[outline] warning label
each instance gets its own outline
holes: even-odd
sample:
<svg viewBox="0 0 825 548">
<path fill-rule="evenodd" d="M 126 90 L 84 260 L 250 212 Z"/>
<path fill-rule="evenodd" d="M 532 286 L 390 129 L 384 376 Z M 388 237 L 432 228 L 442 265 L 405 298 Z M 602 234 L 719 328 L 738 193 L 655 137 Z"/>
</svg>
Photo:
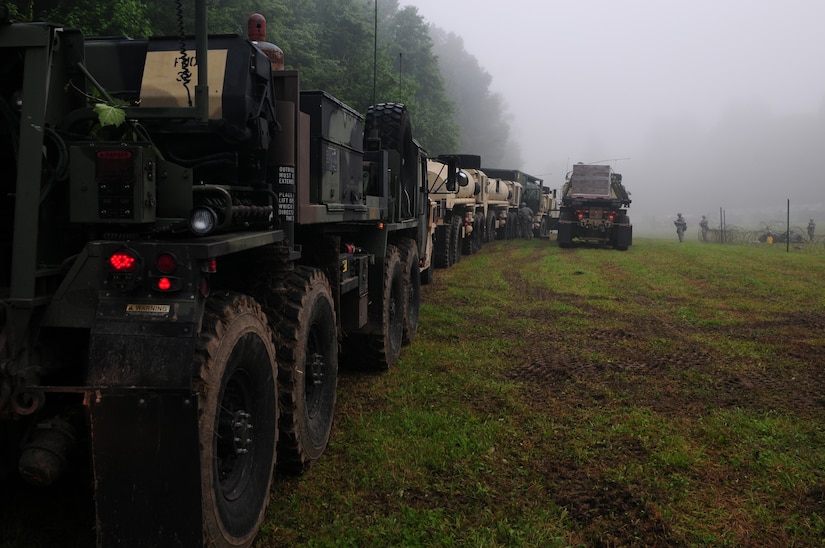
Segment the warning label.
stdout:
<svg viewBox="0 0 825 548">
<path fill-rule="evenodd" d="M 164 315 L 169 313 L 171 309 L 170 305 L 166 304 L 126 304 L 126 313 L 144 314 L 153 315 Z"/>
<path fill-rule="evenodd" d="M 294 221 L 295 195 L 294 190 L 278 191 L 278 216 L 287 221 Z M 294 189 L 295 179 L 295 168 L 291 166 L 279 166 L 279 185 L 288 186 Z"/>
</svg>

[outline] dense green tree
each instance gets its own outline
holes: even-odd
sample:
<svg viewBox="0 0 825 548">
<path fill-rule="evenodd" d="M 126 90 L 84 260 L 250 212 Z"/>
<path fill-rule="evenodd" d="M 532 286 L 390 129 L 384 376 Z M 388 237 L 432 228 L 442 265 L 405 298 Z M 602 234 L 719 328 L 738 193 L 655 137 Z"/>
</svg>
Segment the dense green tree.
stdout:
<svg viewBox="0 0 825 548">
<path fill-rule="evenodd" d="M 402 102 L 408 106 L 416 137 L 432 155 L 460 151 L 480 154 L 497 162 L 509 148 L 508 126 L 503 120 L 503 100 L 489 91 L 490 77 L 464 49 L 459 38 L 447 36 L 427 23 L 414 7 L 399 7 L 399 0 L 208 0 L 210 32 L 246 35 L 248 15 L 260 12 L 267 20 L 267 40 L 284 49 L 287 68 L 299 70 L 303 89 L 322 89 L 362 113 L 374 102 Z M 194 0 L 115 0 L 108 2 L 85 0 L 11 0 L 13 15 L 23 20 L 50 19 L 81 29 L 88 35 L 126 35 L 138 38 L 153 35 L 178 35 L 180 20 L 185 34 L 193 34 Z M 459 79 L 472 85 L 455 85 Z M 177 17 L 177 7 L 182 11 L 183 19 Z"/>
<path fill-rule="evenodd" d="M 391 56 L 394 71 L 397 75 L 398 100 L 407 104 L 411 112 L 416 136 L 432 155 L 457 151 L 459 139 L 459 129 L 454 119 L 454 105 L 445 92 L 444 84 L 437 59 L 434 54 L 427 23 L 419 14 L 416 8 L 408 6 L 400 10 L 396 8 L 397 0 L 387 0 L 378 7 L 387 13 L 380 18 L 379 40 L 386 55 Z"/>
<path fill-rule="evenodd" d="M 21 20 L 41 20 L 58 22 L 68 27 L 81 29 L 86 35 L 123 35 L 137 37 L 143 37 L 152 32 L 146 3 L 141 0 L 112 0 L 108 2 L 102 2 L 98 0 L 35 0 L 21 1 L 9 1 L 10 10 L 13 15 Z"/>
</svg>

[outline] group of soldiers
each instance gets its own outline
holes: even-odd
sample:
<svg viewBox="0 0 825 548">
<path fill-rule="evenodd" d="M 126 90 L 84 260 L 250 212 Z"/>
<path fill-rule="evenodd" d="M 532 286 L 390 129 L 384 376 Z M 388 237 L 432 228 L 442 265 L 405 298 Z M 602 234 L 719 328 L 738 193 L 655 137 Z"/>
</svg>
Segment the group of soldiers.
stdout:
<svg viewBox="0 0 825 548">
<path fill-rule="evenodd" d="M 684 234 L 687 228 L 687 224 L 681 213 L 677 213 L 677 218 L 674 222 L 676 229 L 679 242 L 684 242 Z M 707 217 L 704 214 L 699 224 L 703 241 L 707 241 L 708 223 Z M 815 233 L 815 223 L 813 219 L 810 219 L 807 226 L 807 230 L 809 241 L 813 241 Z"/>
<path fill-rule="evenodd" d="M 680 243 L 684 241 L 684 234 L 687 228 L 687 224 L 681 213 L 677 213 L 677 218 L 674 222 L 677 232 Z M 703 241 L 707 241 L 708 223 L 707 217 L 703 215 L 700 224 L 701 233 Z"/>
</svg>

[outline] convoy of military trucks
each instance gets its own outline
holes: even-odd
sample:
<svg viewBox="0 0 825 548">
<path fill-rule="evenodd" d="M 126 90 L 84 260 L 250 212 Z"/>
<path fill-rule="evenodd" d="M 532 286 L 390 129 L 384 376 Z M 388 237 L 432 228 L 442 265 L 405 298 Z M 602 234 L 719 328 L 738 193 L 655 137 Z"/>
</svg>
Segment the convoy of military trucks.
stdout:
<svg viewBox="0 0 825 548">
<path fill-rule="evenodd" d="M 516 238 L 520 203 L 531 204 L 535 235 L 570 234 L 569 201 L 560 207 L 542 180 L 516 170 L 482 169 L 479 156 L 445 155 L 431 160 L 413 138 L 410 114 L 401 103 L 378 103 L 362 115 L 324 91 L 302 91 L 298 72 L 277 66 L 266 38 L 207 34 L 207 3 L 198 0 L 195 10 L 196 35 L 154 39 L 84 38 L 80 32 L 47 23 L 13 23 L 5 6 L 0 6 L 0 306 L 0 481 L 13 472 L 35 486 L 48 487 L 64 474 L 79 446 L 85 447 L 93 483 L 97 545 L 156 546 L 251 545 L 263 520 L 274 470 L 302 473 L 326 448 L 333 423 L 339 362 L 362 369 L 387 370 L 417 334 L 422 284 L 432 282 L 434 268 L 446 268 L 494 239 Z M 626 236 L 616 236 L 616 247 L 630 245 Z M 614 226 L 630 225 L 622 211 Z"/>
</svg>

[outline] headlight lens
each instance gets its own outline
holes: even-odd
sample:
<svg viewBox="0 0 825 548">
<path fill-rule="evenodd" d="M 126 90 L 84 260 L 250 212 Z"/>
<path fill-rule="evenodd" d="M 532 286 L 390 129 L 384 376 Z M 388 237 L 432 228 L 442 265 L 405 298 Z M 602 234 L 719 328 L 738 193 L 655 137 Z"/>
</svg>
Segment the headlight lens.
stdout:
<svg viewBox="0 0 825 548">
<path fill-rule="evenodd" d="M 202 206 L 194 209 L 191 214 L 189 223 L 191 231 L 198 235 L 206 235 L 211 233 L 217 226 L 217 214 L 209 207 Z"/>
</svg>

